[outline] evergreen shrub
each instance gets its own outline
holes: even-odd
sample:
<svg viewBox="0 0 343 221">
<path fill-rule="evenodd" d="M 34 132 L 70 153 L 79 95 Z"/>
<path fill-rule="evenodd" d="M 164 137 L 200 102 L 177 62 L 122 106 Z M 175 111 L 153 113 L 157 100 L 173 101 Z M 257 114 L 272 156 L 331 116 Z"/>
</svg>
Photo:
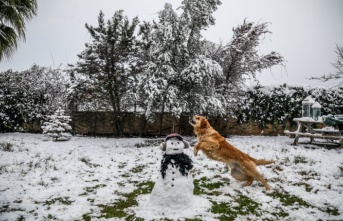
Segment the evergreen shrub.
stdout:
<svg viewBox="0 0 343 221">
<path fill-rule="evenodd" d="M 258 122 L 259 127 L 263 129 L 267 124 L 280 125 L 285 129 L 286 121 L 293 123 L 292 118 L 301 117 L 302 106 L 302 102 L 309 94 L 318 102 L 322 105 L 322 115 L 335 114 L 343 114 L 343 87 L 328 88 L 320 87 L 298 86 L 289 86 L 285 84 L 278 86 L 266 87 L 258 85 L 248 90 L 242 100 L 242 105 L 237 111 L 237 115 L 240 122 Z"/>
</svg>

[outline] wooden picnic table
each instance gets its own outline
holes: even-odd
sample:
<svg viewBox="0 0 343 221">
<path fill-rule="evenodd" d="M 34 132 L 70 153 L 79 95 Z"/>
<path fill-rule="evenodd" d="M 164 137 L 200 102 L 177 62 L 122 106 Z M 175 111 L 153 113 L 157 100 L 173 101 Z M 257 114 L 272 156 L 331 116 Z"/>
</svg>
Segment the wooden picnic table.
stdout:
<svg viewBox="0 0 343 221">
<path fill-rule="evenodd" d="M 315 124 L 320 124 L 324 125 L 324 123 L 320 120 L 317 121 L 311 118 L 305 117 L 307 118 L 294 118 L 293 121 L 297 122 L 298 127 L 296 131 L 292 132 L 288 131 L 289 130 L 284 131 L 284 133 L 292 138 L 294 137 L 294 140 L 293 145 L 298 145 L 299 139 L 301 137 L 306 137 L 310 138 L 311 143 L 314 142 L 315 137 L 316 138 L 320 139 L 333 140 L 339 140 L 341 145 L 341 148 L 343 148 L 343 137 L 340 132 L 339 130 L 323 128 L 321 129 L 317 129 L 313 128 L 314 123 Z"/>
</svg>

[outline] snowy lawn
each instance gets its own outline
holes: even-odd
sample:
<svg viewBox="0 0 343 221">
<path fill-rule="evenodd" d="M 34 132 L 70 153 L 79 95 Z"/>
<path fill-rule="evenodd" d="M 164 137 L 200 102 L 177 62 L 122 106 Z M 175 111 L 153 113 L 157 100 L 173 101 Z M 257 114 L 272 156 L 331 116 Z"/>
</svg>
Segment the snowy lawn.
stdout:
<svg viewBox="0 0 343 221">
<path fill-rule="evenodd" d="M 192 157 L 192 148 L 185 151 L 194 161 L 193 175 L 195 187 L 194 207 L 183 210 L 148 208 L 149 195 L 157 178 L 162 152 L 158 146 L 161 139 L 152 139 L 132 138 L 128 139 L 73 137 L 70 141 L 64 142 L 43 141 L 43 136 L 38 134 L 0 133 L 0 220 L 167 220 L 343 220 L 343 158 L 341 149 L 307 148 L 303 145 L 295 146 L 289 145 L 294 141 L 286 137 L 233 137 L 227 138 L 231 143 L 243 151 L 256 158 L 273 159 L 277 161 L 274 165 L 258 167 L 273 189 L 267 193 L 259 182 L 255 181 L 251 187 L 241 188 L 239 183 L 230 176 L 223 164 L 208 159 L 200 152 L 197 158 Z M 185 137 L 194 145 L 195 137 Z"/>
</svg>

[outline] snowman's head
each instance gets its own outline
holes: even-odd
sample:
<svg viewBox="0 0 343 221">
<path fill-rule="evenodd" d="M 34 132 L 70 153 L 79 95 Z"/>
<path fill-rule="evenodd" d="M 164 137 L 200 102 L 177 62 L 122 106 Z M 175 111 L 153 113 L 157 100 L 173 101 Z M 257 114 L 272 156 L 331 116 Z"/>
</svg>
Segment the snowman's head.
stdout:
<svg viewBox="0 0 343 221">
<path fill-rule="evenodd" d="M 178 134 L 170 134 L 172 135 L 168 135 L 164 142 L 160 145 L 162 150 L 166 152 L 166 154 L 168 154 L 170 155 L 183 153 L 183 150 L 190 147 L 188 142 L 183 140 L 182 136 L 181 136 Z"/>
</svg>

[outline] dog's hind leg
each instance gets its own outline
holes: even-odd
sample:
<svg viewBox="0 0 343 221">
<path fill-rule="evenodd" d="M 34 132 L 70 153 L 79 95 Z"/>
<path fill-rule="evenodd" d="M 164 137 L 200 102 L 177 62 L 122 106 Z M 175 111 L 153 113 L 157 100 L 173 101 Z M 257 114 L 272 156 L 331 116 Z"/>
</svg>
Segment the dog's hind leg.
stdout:
<svg viewBox="0 0 343 221">
<path fill-rule="evenodd" d="M 245 171 L 246 174 L 250 176 L 259 181 L 265 186 L 266 190 L 270 190 L 270 187 L 266 180 L 263 177 L 259 172 L 256 167 L 255 163 L 251 161 L 245 161 L 241 163 L 242 167 Z M 245 186 L 250 183 L 251 186 L 252 181 L 251 180 L 247 180 L 246 184 L 243 185 Z M 251 183 L 249 182 L 251 181 Z"/>
<path fill-rule="evenodd" d="M 254 181 L 254 177 L 250 176 L 246 181 L 243 185 L 242 183 L 242 187 L 251 186 L 252 182 Z"/>
</svg>

